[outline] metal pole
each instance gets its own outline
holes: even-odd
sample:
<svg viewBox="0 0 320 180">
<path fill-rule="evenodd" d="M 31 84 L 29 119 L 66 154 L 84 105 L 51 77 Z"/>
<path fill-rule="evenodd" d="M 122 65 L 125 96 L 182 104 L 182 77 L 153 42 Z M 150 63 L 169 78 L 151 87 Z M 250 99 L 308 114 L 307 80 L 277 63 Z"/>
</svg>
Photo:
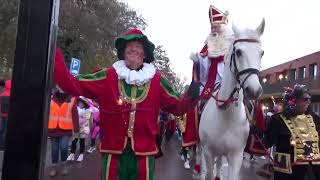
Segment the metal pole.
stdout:
<svg viewBox="0 0 320 180">
<path fill-rule="evenodd" d="M 52 81 L 53 61 L 55 46 L 59 5 L 59 0 L 20 0 L 16 44 L 11 94 L 10 101 L 10 106 L 3 165 L 2 180 L 38 180 L 42 179 L 45 160 L 47 132 L 48 111 L 50 99 L 50 93 Z"/>
</svg>

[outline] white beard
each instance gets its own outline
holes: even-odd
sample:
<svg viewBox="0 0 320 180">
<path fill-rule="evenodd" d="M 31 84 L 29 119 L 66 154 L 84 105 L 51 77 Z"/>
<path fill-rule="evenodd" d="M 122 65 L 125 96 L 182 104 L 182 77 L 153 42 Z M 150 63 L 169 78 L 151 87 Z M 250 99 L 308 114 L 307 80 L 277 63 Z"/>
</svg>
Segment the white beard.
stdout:
<svg viewBox="0 0 320 180">
<path fill-rule="evenodd" d="M 231 32 L 226 28 L 225 27 L 222 31 L 222 33 L 218 34 L 215 36 L 214 37 L 212 33 L 209 34 L 207 39 L 206 41 L 208 48 L 208 57 L 211 58 L 222 56 L 224 56 L 228 51 L 231 44 L 232 40 L 233 37 Z"/>
</svg>

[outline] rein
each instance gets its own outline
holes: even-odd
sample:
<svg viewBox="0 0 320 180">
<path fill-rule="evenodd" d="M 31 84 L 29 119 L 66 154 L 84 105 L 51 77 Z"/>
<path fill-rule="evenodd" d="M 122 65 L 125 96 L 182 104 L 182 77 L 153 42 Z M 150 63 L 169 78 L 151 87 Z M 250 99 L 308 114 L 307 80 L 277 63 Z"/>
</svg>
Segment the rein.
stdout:
<svg viewBox="0 0 320 180">
<path fill-rule="evenodd" d="M 242 89 L 244 84 L 250 76 L 255 74 L 258 75 L 259 75 L 260 71 L 258 69 L 252 68 L 248 68 L 241 71 L 238 70 L 238 67 L 236 62 L 235 53 L 235 44 L 239 42 L 246 42 L 255 43 L 259 43 L 261 42 L 255 39 L 238 39 L 233 42 L 233 48 L 231 56 L 230 65 L 229 64 L 231 73 L 232 71 L 232 65 L 234 69 L 234 71 L 233 73 L 239 86 L 240 87 L 237 86 L 234 88 L 229 97 L 227 100 L 222 100 L 218 99 L 219 90 L 217 94 L 215 95 L 211 95 L 211 97 L 215 99 L 217 104 L 218 108 L 223 109 L 224 109 L 229 105 L 238 100 L 238 97 L 234 97 L 234 96 L 237 92 L 238 95 L 241 88 Z M 241 83 L 240 76 L 247 74 L 243 81 Z M 218 103 L 222 103 L 223 104 L 218 104 Z"/>
</svg>

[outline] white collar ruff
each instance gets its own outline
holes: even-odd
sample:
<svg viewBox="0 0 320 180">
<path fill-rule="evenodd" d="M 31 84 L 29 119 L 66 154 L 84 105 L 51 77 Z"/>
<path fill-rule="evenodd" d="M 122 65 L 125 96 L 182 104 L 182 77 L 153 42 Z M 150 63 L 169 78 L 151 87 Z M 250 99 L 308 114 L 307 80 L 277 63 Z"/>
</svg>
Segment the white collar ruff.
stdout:
<svg viewBox="0 0 320 180">
<path fill-rule="evenodd" d="M 114 69 L 115 69 L 119 79 L 125 79 L 125 80 L 127 84 L 140 86 L 144 84 L 154 77 L 155 73 L 156 73 L 156 69 L 153 64 L 145 63 L 143 63 L 143 68 L 138 71 L 129 69 L 125 64 L 124 60 L 119 60 L 112 65 Z"/>
</svg>

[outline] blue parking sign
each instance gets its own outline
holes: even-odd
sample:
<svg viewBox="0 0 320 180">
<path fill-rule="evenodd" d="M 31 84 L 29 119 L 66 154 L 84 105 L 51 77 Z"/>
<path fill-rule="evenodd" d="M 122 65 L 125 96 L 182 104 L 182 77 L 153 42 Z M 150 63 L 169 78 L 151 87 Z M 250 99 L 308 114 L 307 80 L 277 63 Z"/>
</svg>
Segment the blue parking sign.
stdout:
<svg viewBox="0 0 320 180">
<path fill-rule="evenodd" d="M 74 76 L 78 75 L 79 74 L 81 61 L 79 59 L 73 58 L 71 60 L 70 69 L 70 73 Z"/>
</svg>

